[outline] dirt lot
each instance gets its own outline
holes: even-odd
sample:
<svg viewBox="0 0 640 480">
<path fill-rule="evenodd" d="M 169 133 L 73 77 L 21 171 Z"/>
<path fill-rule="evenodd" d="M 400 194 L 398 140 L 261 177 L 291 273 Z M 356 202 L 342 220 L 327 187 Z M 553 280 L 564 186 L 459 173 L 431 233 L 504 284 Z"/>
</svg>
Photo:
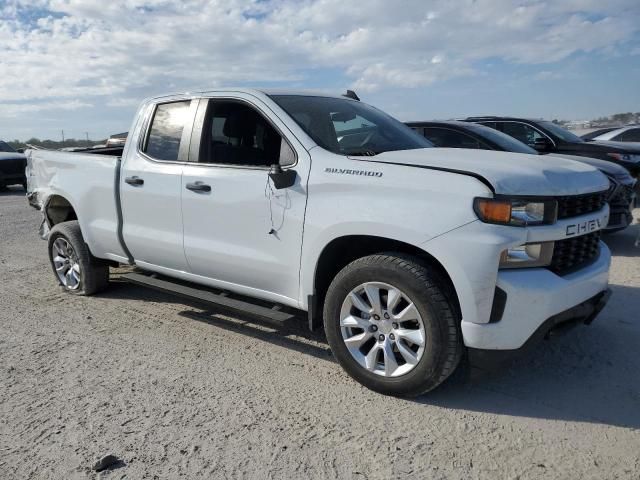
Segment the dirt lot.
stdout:
<svg viewBox="0 0 640 480">
<path fill-rule="evenodd" d="M 322 336 L 306 333 L 303 321 L 279 327 L 247 318 L 231 318 L 148 290 L 115 282 L 107 293 L 91 298 L 67 296 L 56 286 L 47 261 L 45 243 L 38 239 L 39 213 L 27 206 L 21 189 L 0 194 L 0 479 L 46 478 L 61 479 L 86 478 L 346 478 L 363 479 L 412 478 L 457 479 L 533 478 L 640 479 L 640 249 L 632 247 L 639 225 L 607 239 L 615 255 L 611 277 L 614 297 L 594 325 L 546 343 L 506 371 L 476 382 L 459 375 L 432 394 L 411 401 L 373 394 L 348 378 L 332 358 Z M 123 460 L 112 470 L 96 474 L 89 470 L 94 460 L 110 452 Z"/>
</svg>

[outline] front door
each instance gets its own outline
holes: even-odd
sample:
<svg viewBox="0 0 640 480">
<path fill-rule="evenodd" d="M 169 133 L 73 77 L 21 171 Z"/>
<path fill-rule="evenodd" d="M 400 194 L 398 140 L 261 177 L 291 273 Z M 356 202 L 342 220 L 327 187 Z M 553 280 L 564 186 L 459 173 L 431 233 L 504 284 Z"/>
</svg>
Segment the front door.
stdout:
<svg viewBox="0 0 640 480">
<path fill-rule="evenodd" d="M 285 140 L 281 133 L 285 128 L 277 118 L 269 118 L 263 113 L 267 109 L 255 100 L 249 102 L 241 94 L 233 98 L 214 98 L 201 102 L 198 117 L 204 119 L 199 148 L 192 145 L 191 163 L 185 166 L 182 177 L 182 203 L 184 230 L 184 249 L 191 273 L 213 280 L 219 287 L 276 301 L 298 300 L 299 284 L 299 272 L 309 161 L 306 151 L 293 139 Z M 268 176 L 269 166 L 282 160 L 285 168 L 293 168 L 297 173 L 295 185 L 278 190 Z"/>
</svg>

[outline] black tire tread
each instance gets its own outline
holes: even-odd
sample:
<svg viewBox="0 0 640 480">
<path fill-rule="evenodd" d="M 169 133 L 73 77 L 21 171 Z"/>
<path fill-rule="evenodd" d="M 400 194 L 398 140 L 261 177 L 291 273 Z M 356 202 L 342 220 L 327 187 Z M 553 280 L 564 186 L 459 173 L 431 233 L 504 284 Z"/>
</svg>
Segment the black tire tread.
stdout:
<svg viewBox="0 0 640 480">
<path fill-rule="evenodd" d="M 107 288 L 109 281 L 109 267 L 107 263 L 94 257 L 90 252 L 86 244 L 82 235 L 78 220 L 57 223 L 51 230 L 49 234 L 49 254 L 51 257 L 51 246 L 54 240 L 61 236 L 65 238 L 70 242 L 78 257 L 82 271 L 82 288 L 77 290 L 64 290 L 79 295 L 90 296 Z M 54 262 L 51 260 L 52 268 Z"/>
<path fill-rule="evenodd" d="M 464 351 L 460 326 L 460 317 L 451 299 L 451 294 L 446 287 L 447 283 L 442 279 L 440 274 L 427 263 L 418 257 L 400 252 L 380 252 L 382 253 L 362 257 L 353 261 L 340 271 L 333 280 L 327 292 L 327 298 L 344 277 L 354 270 L 371 266 L 402 270 L 410 274 L 422 287 L 432 306 L 436 311 L 441 329 L 445 329 L 447 341 L 443 349 L 444 354 L 440 360 L 439 376 L 426 380 L 421 389 L 402 396 L 417 396 L 431 391 L 447 379 L 456 369 L 462 358 Z M 323 316 L 327 318 L 328 312 Z"/>
</svg>

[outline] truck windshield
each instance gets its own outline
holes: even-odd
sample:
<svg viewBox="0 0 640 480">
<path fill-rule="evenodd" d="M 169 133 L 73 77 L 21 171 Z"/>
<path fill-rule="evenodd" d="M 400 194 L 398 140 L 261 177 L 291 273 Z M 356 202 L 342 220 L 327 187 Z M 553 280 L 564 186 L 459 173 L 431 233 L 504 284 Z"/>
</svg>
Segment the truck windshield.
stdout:
<svg viewBox="0 0 640 480">
<path fill-rule="evenodd" d="M 271 98 L 293 118 L 296 123 L 320 146 L 334 153 L 342 155 L 363 155 L 370 156 L 387 151 L 406 150 L 434 147 L 430 142 L 399 121 L 373 107 L 355 100 L 330 97 L 291 95 L 272 95 Z"/>
<path fill-rule="evenodd" d="M 3 141 L 0 141 L 0 152 L 15 153 L 15 150 L 9 145 Z"/>
</svg>

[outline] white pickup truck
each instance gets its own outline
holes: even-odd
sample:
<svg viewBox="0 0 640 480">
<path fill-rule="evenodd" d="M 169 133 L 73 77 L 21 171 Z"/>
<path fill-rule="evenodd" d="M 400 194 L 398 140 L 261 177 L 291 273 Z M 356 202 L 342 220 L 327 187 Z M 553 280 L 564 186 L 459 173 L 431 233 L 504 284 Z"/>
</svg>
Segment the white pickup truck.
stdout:
<svg viewBox="0 0 640 480">
<path fill-rule="evenodd" d="M 141 104 L 120 156 L 42 151 L 28 151 L 28 199 L 42 211 L 54 276 L 69 293 L 91 295 L 108 286 L 109 267 L 127 263 L 152 274 L 148 282 L 175 292 L 196 289 L 228 306 L 253 305 L 263 314 L 267 303 L 309 312 L 310 326 L 323 324 L 333 355 L 351 376 L 372 390 L 395 395 L 415 395 L 435 388 L 454 371 L 465 353 L 473 364 L 488 364 L 517 352 L 554 330 L 579 323 L 590 323 L 608 300 L 609 249 L 600 240 L 600 230 L 608 224 L 609 208 L 604 199 L 609 185 L 607 178 L 592 167 L 568 160 L 549 160 L 506 152 L 431 148 L 428 141 L 388 115 L 353 98 L 296 92 L 225 89 L 153 98 Z"/>
</svg>

